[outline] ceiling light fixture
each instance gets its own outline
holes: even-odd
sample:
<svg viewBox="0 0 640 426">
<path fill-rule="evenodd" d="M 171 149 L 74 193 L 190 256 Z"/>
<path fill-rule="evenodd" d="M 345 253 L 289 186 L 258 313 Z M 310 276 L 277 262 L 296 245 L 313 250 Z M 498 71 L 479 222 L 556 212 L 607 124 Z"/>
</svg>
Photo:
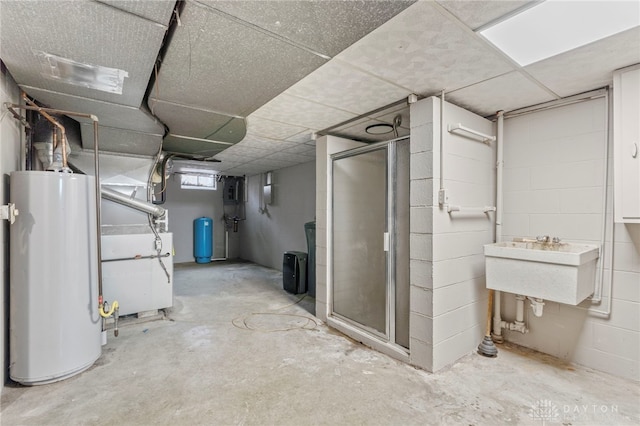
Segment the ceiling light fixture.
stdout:
<svg viewBox="0 0 640 426">
<path fill-rule="evenodd" d="M 376 124 L 368 126 L 365 128 L 366 133 L 374 135 L 379 135 L 386 134 L 391 132 L 395 129 L 392 125 L 384 123 L 380 123 L 382 124 Z"/>
<path fill-rule="evenodd" d="M 510 57 L 520 65 L 525 66 L 610 36 L 640 25 L 640 1 L 581 1 L 547 0 L 492 26 L 478 30 L 482 36 Z"/>
</svg>

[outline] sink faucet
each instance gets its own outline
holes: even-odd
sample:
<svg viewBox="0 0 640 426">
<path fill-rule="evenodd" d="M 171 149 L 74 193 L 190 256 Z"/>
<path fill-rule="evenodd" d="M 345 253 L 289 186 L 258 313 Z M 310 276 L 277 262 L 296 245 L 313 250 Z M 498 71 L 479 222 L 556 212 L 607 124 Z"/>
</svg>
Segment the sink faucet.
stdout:
<svg viewBox="0 0 640 426">
<path fill-rule="evenodd" d="M 551 240 L 550 236 L 548 235 L 544 235 L 546 236 L 537 236 L 536 238 L 537 242 L 546 243 L 550 242 Z"/>
</svg>

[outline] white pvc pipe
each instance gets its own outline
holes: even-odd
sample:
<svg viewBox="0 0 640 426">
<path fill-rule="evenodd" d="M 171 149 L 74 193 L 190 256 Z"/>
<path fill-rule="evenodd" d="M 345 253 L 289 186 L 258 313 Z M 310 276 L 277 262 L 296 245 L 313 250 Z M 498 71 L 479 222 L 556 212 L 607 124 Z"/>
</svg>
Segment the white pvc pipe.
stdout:
<svg viewBox="0 0 640 426">
<path fill-rule="evenodd" d="M 606 103 L 605 126 L 605 130 L 606 134 L 605 138 L 604 163 L 603 190 L 603 210 L 602 233 L 601 245 L 600 278 L 599 284 L 596 288 L 596 293 L 592 299 L 592 302 L 600 302 L 602 298 L 604 282 L 604 273 L 605 261 L 604 257 L 606 222 L 608 185 L 609 163 L 608 157 L 610 144 L 610 117 L 611 109 L 609 91 L 608 89 L 605 94 Z M 611 219 L 611 233 L 610 246 L 608 254 L 609 274 L 607 307 L 605 311 L 589 308 L 589 312 L 606 317 L 610 316 L 612 307 L 613 261 L 615 234 L 614 212 L 612 210 Z"/>
<path fill-rule="evenodd" d="M 225 252 L 224 257 L 220 258 L 212 258 L 211 261 L 223 261 L 228 260 L 228 230 L 225 229 Z"/>
<path fill-rule="evenodd" d="M 516 295 L 516 323 L 523 323 L 524 321 L 524 305 L 525 297 L 520 295 Z"/>
<path fill-rule="evenodd" d="M 494 294 L 494 307 L 493 330 L 492 335 L 496 341 L 502 341 L 502 332 L 503 324 L 501 316 L 501 292 L 495 289 Z"/>
<path fill-rule="evenodd" d="M 501 242 L 502 240 L 503 203 L 503 168 L 504 164 L 503 153 L 503 142 L 504 120 L 504 111 L 498 111 L 497 116 L 497 127 L 496 131 L 497 135 L 496 140 L 496 155 L 497 159 L 496 164 L 496 234 L 496 242 Z"/>
<path fill-rule="evenodd" d="M 443 89 L 441 93 L 440 104 L 440 138 L 439 142 L 440 158 L 440 171 L 439 175 L 440 185 L 439 187 L 441 191 L 444 189 L 444 149 L 443 151 L 444 143 L 444 118 L 445 96 L 445 90 Z M 445 204 L 447 200 L 443 200 L 443 204 Z"/>
<path fill-rule="evenodd" d="M 604 284 L 604 273 L 605 263 L 604 254 L 606 238 L 606 229 L 607 203 L 609 163 L 608 154 L 609 156 L 609 93 L 608 90 L 605 94 L 606 111 L 605 116 L 605 139 L 603 157 L 604 157 L 603 172 L 602 207 L 601 236 L 600 243 L 600 258 L 598 274 L 598 279 L 594 291 L 593 297 L 591 298 L 592 302 L 597 303 L 601 302 L 602 298 L 602 292 Z"/>
<path fill-rule="evenodd" d="M 497 116 L 496 143 L 496 209 L 495 238 L 496 242 L 501 242 L 502 238 L 503 204 L 503 146 L 504 116 L 504 111 L 498 111 Z M 494 298 L 494 305 L 493 334 L 499 341 L 502 337 L 501 299 L 501 291 L 495 291 Z"/>
</svg>

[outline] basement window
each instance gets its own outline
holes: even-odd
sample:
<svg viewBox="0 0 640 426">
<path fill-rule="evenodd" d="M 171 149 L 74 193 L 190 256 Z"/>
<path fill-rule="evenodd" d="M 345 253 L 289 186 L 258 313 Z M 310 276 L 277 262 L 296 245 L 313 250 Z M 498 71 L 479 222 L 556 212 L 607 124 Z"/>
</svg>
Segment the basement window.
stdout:
<svg viewBox="0 0 640 426">
<path fill-rule="evenodd" d="M 191 174 L 180 174 L 181 184 L 181 189 L 188 189 L 211 190 L 217 190 L 217 180 L 215 175 Z"/>
</svg>

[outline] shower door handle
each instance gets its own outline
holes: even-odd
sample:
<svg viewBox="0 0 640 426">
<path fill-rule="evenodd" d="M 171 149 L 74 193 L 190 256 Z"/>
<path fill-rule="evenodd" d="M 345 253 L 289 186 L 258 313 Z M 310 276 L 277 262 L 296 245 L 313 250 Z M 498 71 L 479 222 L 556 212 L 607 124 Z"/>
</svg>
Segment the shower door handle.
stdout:
<svg viewBox="0 0 640 426">
<path fill-rule="evenodd" d="M 390 243 L 389 234 L 390 233 L 386 232 L 382 235 L 384 235 L 384 250 L 385 252 L 389 252 L 390 248 Z"/>
</svg>

